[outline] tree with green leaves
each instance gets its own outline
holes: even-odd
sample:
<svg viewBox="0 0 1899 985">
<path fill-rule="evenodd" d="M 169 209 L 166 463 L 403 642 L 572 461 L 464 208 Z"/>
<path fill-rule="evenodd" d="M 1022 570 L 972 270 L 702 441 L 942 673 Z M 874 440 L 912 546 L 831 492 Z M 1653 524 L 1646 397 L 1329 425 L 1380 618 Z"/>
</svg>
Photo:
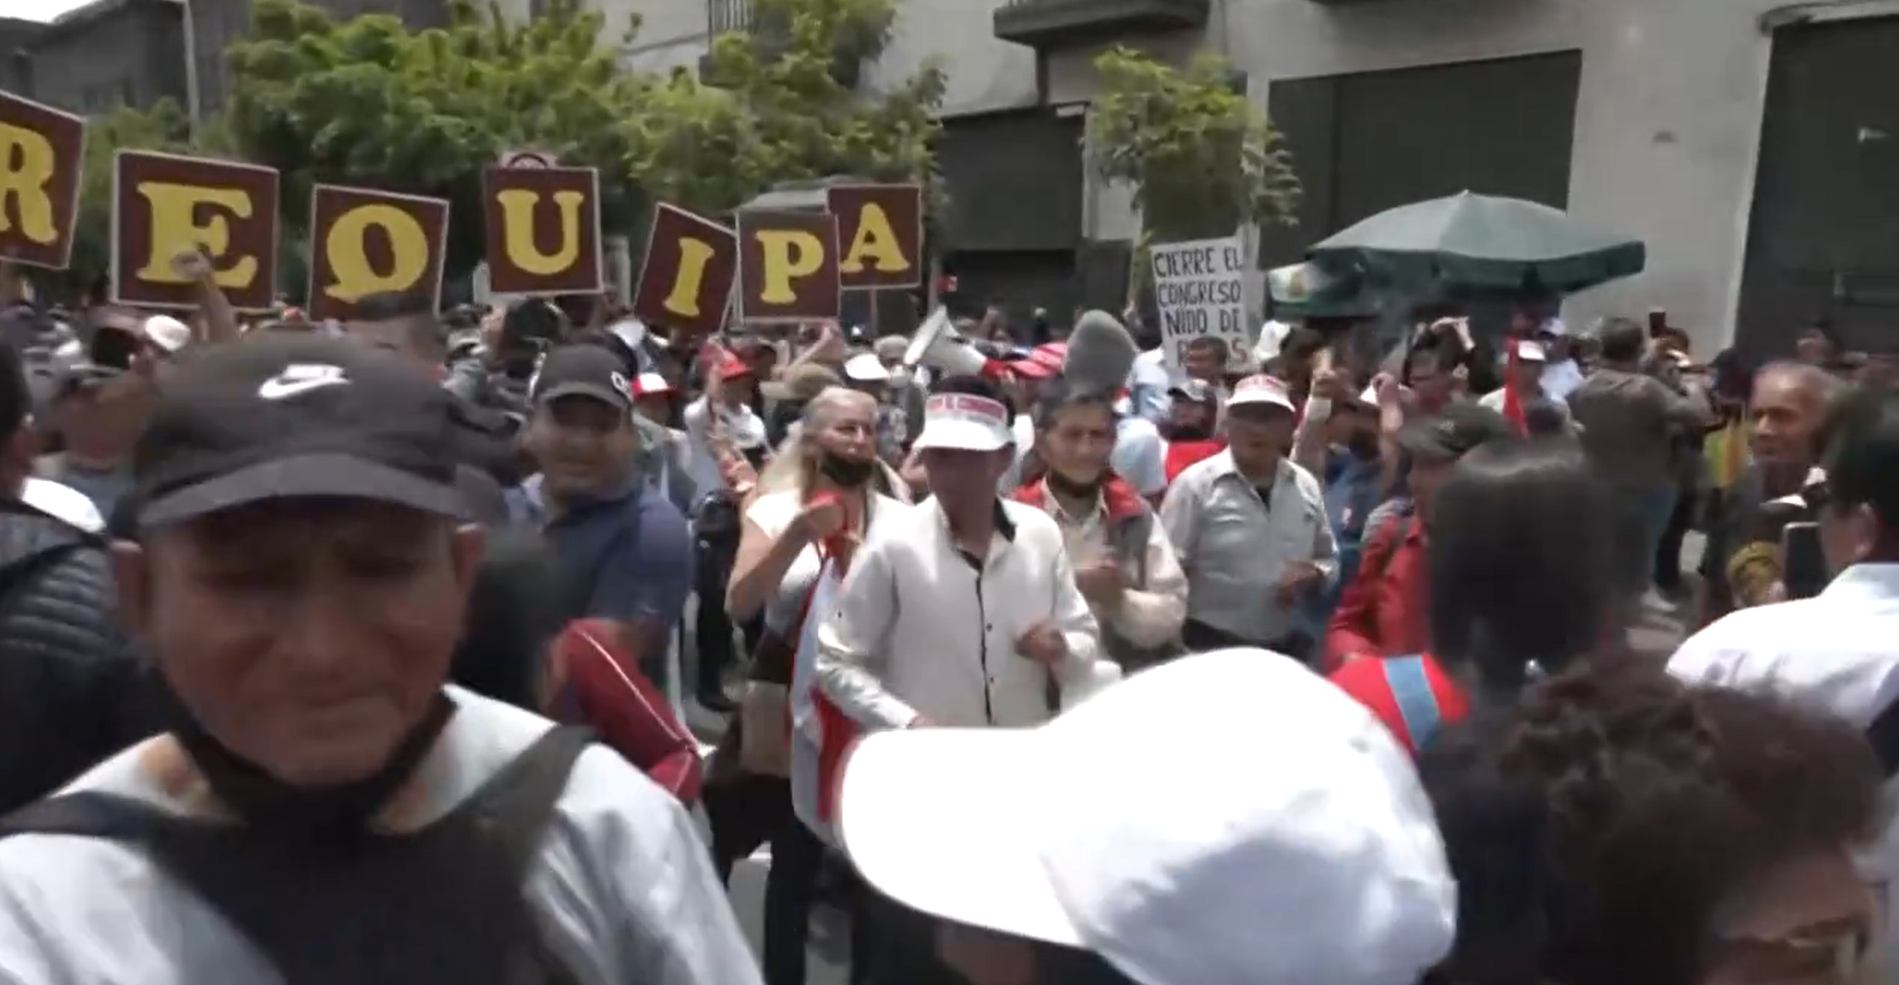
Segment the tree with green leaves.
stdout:
<svg viewBox="0 0 1899 985">
<path fill-rule="evenodd" d="M 1132 184 L 1146 242 L 1157 243 L 1227 236 L 1246 225 L 1292 222 L 1300 191 L 1288 150 L 1267 117 L 1233 84 L 1235 75 L 1228 61 L 1214 53 L 1201 53 L 1183 71 L 1126 47 L 1115 47 L 1094 59 L 1102 84 L 1090 107 L 1086 143 L 1091 166 L 1102 179 Z"/>
<path fill-rule="evenodd" d="M 940 126 L 933 115 L 943 100 L 947 77 L 938 61 L 928 60 L 915 75 L 868 94 L 852 86 L 859 65 L 876 61 L 889 43 L 898 11 L 893 0 L 755 0 L 751 31 L 728 33 L 713 40 L 703 83 L 680 74 L 651 90 L 648 113 L 631 125 L 635 173 L 653 196 L 708 214 L 721 214 L 778 185 L 842 175 L 881 181 L 917 181 L 936 185 L 932 145 Z"/>
<path fill-rule="evenodd" d="M 559 0 L 542 15 L 522 24 L 464 2 L 453 3 L 449 27 L 411 33 L 395 16 L 374 14 L 342 22 L 295 0 L 257 0 L 249 33 L 228 50 L 231 95 L 222 120 L 240 157 L 280 170 L 287 241 L 294 239 L 308 214 L 310 189 L 318 183 L 338 183 L 448 199 L 452 204 L 448 276 L 463 275 L 482 256 L 480 174 L 509 150 L 529 147 L 553 153 L 563 162 L 600 169 L 603 217 L 609 228 L 626 225 L 639 210 L 639 190 L 630 169 L 626 122 L 644 112 L 651 79 L 622 69 L 620 51 L 638 24 L 611 33 L 602 15 Z"/>
</svg>

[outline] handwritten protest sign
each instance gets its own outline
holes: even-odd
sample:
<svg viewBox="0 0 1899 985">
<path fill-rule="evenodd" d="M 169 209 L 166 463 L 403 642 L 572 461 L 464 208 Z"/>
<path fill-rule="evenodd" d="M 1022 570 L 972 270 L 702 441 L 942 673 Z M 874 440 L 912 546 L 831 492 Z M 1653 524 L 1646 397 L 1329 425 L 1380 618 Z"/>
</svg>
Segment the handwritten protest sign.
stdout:
<svg viewBox="0 0 1899 985">
<path fill-rule="evenodd" d="M 1245 250 L 1238 236 L 1151 245 L 1156 305 L 1159 310 L 1165 357 L 1172 366 L 1181 367 L 1186 345 L 1193 339 L 1209 335 L 1223 338 L 1235 355 L 1251 347 L 1251 333 L 1247 326 L 1244 296 Z"/>
</svg>

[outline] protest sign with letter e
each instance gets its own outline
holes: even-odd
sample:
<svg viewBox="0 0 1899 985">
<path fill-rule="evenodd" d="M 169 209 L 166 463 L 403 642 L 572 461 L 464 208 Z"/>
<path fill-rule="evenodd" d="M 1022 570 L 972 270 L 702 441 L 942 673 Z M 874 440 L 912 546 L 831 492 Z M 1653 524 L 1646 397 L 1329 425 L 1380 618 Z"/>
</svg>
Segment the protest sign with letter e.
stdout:
<svg viewBox="0 0 1899 985">
<path fill-rule="evenodd" d="M 1222 338 L 1228 346 L 1231 364 L 1240 362 L 1251 346 L 1253 333 L 1247 326 L 1244 282 L 1246 269 L 1245 248 L 1239 235 L 1150 246 L 1156 307 L 1159 312 L 1165 357 L 1176 370 L 1183 365 L 1186 346 L 1195 338 L 1212 335 Z"/>
<path fill-rule="evenodd" d="M 837 218 L 831 213 L 788 211 L 742 210 L 737 217 L 740 319 L 750 323 L 793 322 L 838 318 L 841 296 L 838 275 Z"/>
<path fill-rule="evenodd" d="M 843 290 L 916 288 L 923 284 L 923 211 L 922 188 L 917 185 L 839 185 L 826 188 L 827 209 L 837 217 L 839 253 L 839 281 Z"/>
<path fill-rule="evenodd" d="M 600 293 L 604 288 L 604 248 L 600 225 L 598 173 L 596 169 L 564 167 L 490 167 L 483 171 L 483 214 L 491 290 L 500 294 L 541 295 Z"/>
<path fill-rule="evenodd" d="M 738 249 L 735 231 L 677 207 L 661 203 L 656 209 L 636 291 L 631 306 L 632 315 L 649 324 L 661 325 L 701 337 L 717 334 L 723 323 L 736 274 Z"/>
<path fill-rule="evenodd" d="M 0 91 L 0 259 L 55 269 L 65 268 L 70 262 L 84 156 L 85 119 Z"/>
<path fill-rule="evenodd" d="M 181 251 L 197 248 L 211 261 L 214 281 L 234 308 L 253 311 L 269 310 L 274 299 L 278 260 L 279 175 L 274 169 L 222 160 L 187 157 L 123 149 L 115 155 L 112 196 L 111 279 L 112 300 L 119 304 L 182 308 L 198 305 L 197 287 L 174 271 L 172 260 Z"/>
<path fill-rule="evenodd" d="M 345 320 L 354 317 L 360 300 L 373 294 L 421 292 L 430 296 L 434 308 L 439 308 L 450 204 L 445 200 L 333 185 L 318 185 L 313 189 L 310 220 L 309 311 L 312 318 Z"/>
</svg>

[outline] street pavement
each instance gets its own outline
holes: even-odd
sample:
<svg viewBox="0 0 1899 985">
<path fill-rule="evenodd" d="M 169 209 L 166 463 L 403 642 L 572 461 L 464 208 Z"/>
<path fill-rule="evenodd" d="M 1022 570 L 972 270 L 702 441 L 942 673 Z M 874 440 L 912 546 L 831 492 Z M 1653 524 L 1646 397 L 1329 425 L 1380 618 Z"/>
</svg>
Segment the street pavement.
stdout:
<svg viewBox="0 0 1899 985">
<path fill-rule="evenodd" d="M 845 985 L 848 978 L 849 921 L 843 912 L 835 907 L 821 903 L 813 917 L 807 964 L 807 985 Z M 729 893 L 742 927 L 755 952 L 762 951 L 764 887 L 770 864 L 768 847 L 735 865 Z M 1630 630 L 1630 644 L 1638 652 L 1666 660 L 1687 634 L 1693 605 L 1686 603 L 1679 606 L 1646 604 Z M 687 722 L 703 741 L 712 742 L 724 727 L 724 718 L 688 700 Z M 1698 566 L 1704 540 L 1699 533 L 1690 533 L 1683 547 L 1683 570 L 1691 572 Z M 681 659 L 687 663 L 686 681 L 695 680 L 691 672 L 696 651 L 690 640 Z"/>
</svg>

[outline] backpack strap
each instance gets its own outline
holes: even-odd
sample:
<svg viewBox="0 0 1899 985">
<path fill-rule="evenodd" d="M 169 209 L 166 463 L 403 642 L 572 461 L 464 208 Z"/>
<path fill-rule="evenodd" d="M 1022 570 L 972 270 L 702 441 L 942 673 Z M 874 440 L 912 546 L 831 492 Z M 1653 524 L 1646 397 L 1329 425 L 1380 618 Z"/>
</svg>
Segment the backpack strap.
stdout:
<svg viewBox="0 0 1899 985">
<path fill-rule="evenodd" d="M 593 732 L 583 726 L 557 726 L 546 731 L 528 748 L 496 773 L 474 795 L 464 807 L 497 834 L 515 885 L 525 879 L 577 759 L 595 741 Z"/>
<path fill-rule="evenodd" d="M 1392 693 L 1413 749 L 1422 750 L 1431 739 L 1441 722 L 1441 709 L 1436 695 L 1429 682 L 1422 654 L 1380 659 L 1380 663 L 1386 682 Z"/>
<path fill-rule="evenodd" d="M 157 807 L 135 798 L 95 791 L 81 791 L 50 797 L 34 802 L 0 818 L 0 839 L 22 834 L 45 834 L 90 837 L 137 844 L 145 842 L 167 818 Z"/>
<path fill-rule="evenodd" d="M 1873 748 L 1882 768 L 1883 776 L 1889 779 L 1899 774 L 1899 701 L 1893 701 L 1877 714 L 1865 730 L 1866 736 Z"/>
</svg>

